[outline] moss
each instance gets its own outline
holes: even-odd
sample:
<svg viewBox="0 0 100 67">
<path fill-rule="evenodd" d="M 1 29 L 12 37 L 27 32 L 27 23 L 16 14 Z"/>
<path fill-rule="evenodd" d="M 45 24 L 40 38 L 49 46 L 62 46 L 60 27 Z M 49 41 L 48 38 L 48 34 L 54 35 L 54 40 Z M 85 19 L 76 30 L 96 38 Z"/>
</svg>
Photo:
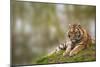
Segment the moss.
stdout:
<svg viewBox="0 0 100 67">
<path fill-rule="evenodd" d="M 63 51 L 62 51 L 57 54 L 51 54 L 53 55 L 43 57 L 37 60 L 35 64 L 43 64 L 56 63 L 63 63 L 67 62 L 65 63 L 74 62 L 81 62 L 94 61 L 96 60 L 96 51 L 95 53 L 96 48 L 94 44 L 90 44 L 92 45 L 86 49 L 85 48 L 82 52 L 81 50 L 77 55 L 71 57 L 69 56 L 63 57 L 62 55 Z"/>
</svg>

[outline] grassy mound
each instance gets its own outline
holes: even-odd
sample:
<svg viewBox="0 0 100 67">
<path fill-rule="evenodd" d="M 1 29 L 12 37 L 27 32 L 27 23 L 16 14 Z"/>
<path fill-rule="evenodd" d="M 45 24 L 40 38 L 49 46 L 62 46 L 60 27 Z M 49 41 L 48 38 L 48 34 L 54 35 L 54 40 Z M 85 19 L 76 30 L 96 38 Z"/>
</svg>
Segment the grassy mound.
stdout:
<svg viewBox="0 0 100 67">
<path fill-rule="evenodd" d="M 81 51 L 76 55 L 71 57 L 69 56 L 63 57 L 62 55 L 63 51 L 61 51 L 57 54 L 51 54 L 53 55 L 43 57 L 37 60 L 35 64 L 45 64 L 58 63 L 63 63 L 67 62 L 65 63 L 74 62 L 82 62 L 91 61 L 95 61 L 96 59 L 96 51 L 95 53 L 96 48 L 94 44 L 91 44 L 91 46 L 89 48 L 85 49 L 82 51 Z"/>
</svg>

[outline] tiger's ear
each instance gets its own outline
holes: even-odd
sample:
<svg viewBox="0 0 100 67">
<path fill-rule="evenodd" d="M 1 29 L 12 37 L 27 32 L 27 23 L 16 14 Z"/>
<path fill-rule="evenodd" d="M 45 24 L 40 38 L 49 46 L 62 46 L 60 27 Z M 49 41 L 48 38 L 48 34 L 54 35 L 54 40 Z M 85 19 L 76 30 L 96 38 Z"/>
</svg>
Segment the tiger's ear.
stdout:
<svg viewBox="0 0 100 67">
<path fill-rule="evenodd" d="M 81 28 L 81 26 L 82 25 L 78 24 L 78 27 Z"/>
</svg>

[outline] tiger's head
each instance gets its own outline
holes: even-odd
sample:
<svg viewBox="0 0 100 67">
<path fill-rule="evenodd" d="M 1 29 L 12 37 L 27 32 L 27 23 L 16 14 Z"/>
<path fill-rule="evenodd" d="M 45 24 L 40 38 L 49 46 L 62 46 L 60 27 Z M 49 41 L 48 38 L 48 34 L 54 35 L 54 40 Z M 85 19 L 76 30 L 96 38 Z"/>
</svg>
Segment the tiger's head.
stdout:
<svg viewBox="0 0 100 67">
<path fill-rule="evenodd" d="M 67 34 L 72 43 L 75 43 L 73 44 L 78 43 L 82 40 L 83 33 L 81 27 L 81 25 L 77 24 L 71 24 L 73 25 L 69 25 L 69 29 Z"/>
</svg>

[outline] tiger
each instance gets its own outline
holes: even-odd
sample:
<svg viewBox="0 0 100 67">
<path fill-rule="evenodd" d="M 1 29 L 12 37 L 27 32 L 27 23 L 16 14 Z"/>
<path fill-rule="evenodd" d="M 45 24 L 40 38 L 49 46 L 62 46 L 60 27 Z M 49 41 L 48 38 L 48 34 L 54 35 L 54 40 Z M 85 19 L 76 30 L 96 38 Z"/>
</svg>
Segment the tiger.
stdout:
<svg viewBox="0 0 100 67">
<path fill-rule="evenodd" d="M 63 56 L 69 55 L 67 56 L 73 56 L 77 54 L 84 49 L 88 47 L 90 47 L 88 46 L 92 43 L 96 43 L 94 41 L 96 40 L 92 40 L 91 36 L 89 34 L 85 28 L 84 28 L 79 24 L 71 24 L 73 25 L 69 24 L 69 28 L 67 33 L 66 33 L 68 38 L 65 42 L 61 44 L 57 47 L 56 48 L 54 52 L 56 53 L 60 51 L 60 50 L 64 50 Z"/>
</svg>

